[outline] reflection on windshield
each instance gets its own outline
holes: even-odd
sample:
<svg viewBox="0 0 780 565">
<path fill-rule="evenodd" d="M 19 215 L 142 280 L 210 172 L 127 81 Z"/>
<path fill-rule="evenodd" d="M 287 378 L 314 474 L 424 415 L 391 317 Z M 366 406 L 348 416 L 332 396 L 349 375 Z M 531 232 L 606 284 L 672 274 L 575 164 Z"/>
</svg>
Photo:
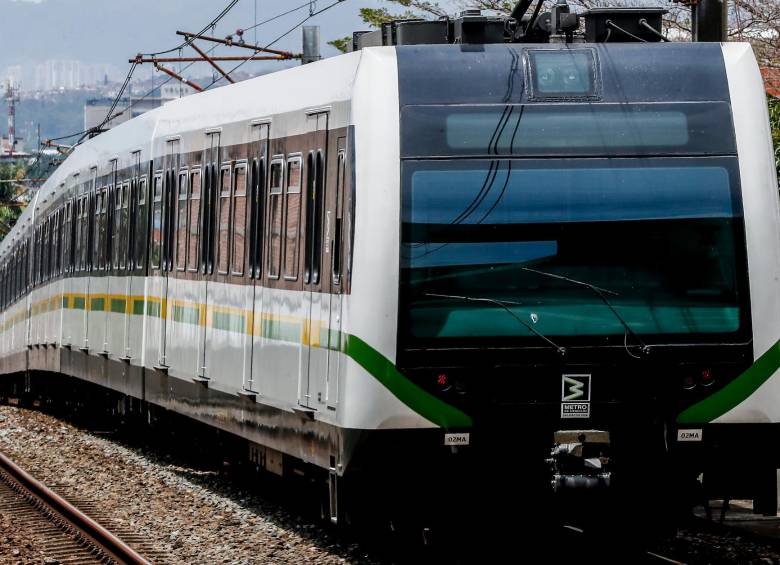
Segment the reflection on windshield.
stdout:
<svg viewBox="0 0 780 565">
<path fill-rule="evenodd" d="M 619 164 L 607 159 L 552 161 L 493 161 L 405 162 L 404 167 L 405 190 L 402 214 L 402 297 L 409 339 L 472 338 L 527 338 L 529 334 L 497 306 L 429 298 L 425 294 L 476 296 L 511 302 L 511 312 L 545 336 L 620 336 L 628 332 L 643 336 L 706 334 L 733 334 L 740 329 L 742 314 L 736 238 L 741 232 L 741 213 L 732 194 L 733 161 L 729 158 L 703 159 L 620 159 Z M 563 279 L 535 274 L 531 268 L 615 291 L 605 303 L 597 293 L 589 293 Z"/>
</svg>

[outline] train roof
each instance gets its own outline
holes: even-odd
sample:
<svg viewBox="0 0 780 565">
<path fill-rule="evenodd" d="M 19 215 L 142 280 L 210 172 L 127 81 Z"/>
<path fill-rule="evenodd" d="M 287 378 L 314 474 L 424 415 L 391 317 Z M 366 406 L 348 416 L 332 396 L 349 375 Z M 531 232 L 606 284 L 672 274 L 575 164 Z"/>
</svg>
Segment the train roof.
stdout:
<svg viewBox="0 0 780 565">
<path fill-rule="evenodd" d="M 120 154 L 141 150 L 150 155 L 155 141 L 184 133 L 207 130 L 242 121 L 269 118 L 275 115 L 327 106 L 335 102 L 352 100 L 360 65 L 371 65 L 380 54 L 393 50 L 397 58 L 399 99 L 401 105 L 428 104 L 480 104 L 544 102 L 546 97 L 533 93 L 533 72 L 529 59 L 531 53 L 592 54 L 595 91 L 568 98 L 576 102 L 606 102 L 729 101 L 729 94 L 721 43 L 601 43 L 597 44 L 535 44 L 427 45 L 370 47 L 303 66 L 287 69 L 175 100 L 124 123 L 78 146 L 35 195 L 36 200 L 25 210 L 14 228 L 0 244 L 0 256 L 5 255 L 9 247 L 31 224 L 34 210 L 52 200 L 71 174 L 102 164 Z M 566 97 L 551 97 L 550 103 L 565 101 Z M 376 89 L 386 85 L 371 84 Z"/>
<path fill-rule="evenodd" d="M 77 146 L 68 157 L 37 192 L 34 199 L 22 214 L 13 229 L 0 244 L 0 256 L 4 256 L 10 246 L 31 224 L 35 210 L 53 198 L 72 174 L 101 164 L 118 154 L 141 149 L 150 149 L 154 140 L 191 131 L 201 131 L 244 120 L 268 117 L 281 113 L 327 105 L 333 102 L 350 99 L 360 59 L 371 54 L 372 49 L 322 60 L 315 63 L 283 70 L 175 100 L 121 124 Z"/>
</svg>

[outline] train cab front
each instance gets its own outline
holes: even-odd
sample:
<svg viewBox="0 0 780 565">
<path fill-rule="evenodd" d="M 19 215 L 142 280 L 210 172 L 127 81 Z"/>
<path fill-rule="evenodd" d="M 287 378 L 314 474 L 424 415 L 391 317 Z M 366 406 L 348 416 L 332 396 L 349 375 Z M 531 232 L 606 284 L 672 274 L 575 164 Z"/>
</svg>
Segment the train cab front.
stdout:
<svg viewBox="0 0 780 565">
<path fill-rule="evenodd" d="M 738 162 L 725 82 L 705 95 L 661 100 L 655 86 L 640 92 L 628 84 L 635 69 L 624 52 L 577 48 L 566 52 L 519 50 L 514 64 L 526 70 L 517 74 L 503 49 L 503 77 L 526 83 L 524 88 L 504 80 L 505 96 L 480 104 L 410 101 L 401 107 L 401 222 L 398 366 L 417 384 L 474 418 L 473 428 L 453 431 L 454 449 L 470 453 L 471 472 L 487 473 L 500 490 L 513 483 L 525 494 L 541 487 L 558 493 L 603 489 L 651 493 L 677 481 L 694 493 L 701 462 L 701 426 L 679 426 L 678 416 L 724 387 L 752 365 L 753 355 L 745 236 Z M 652 78 L 669 82 L 662 68 Z M 736 452 L 716 449 L 713 458 Z M 603 74 L 596 85 L 594 72 Z"/>
</svg>

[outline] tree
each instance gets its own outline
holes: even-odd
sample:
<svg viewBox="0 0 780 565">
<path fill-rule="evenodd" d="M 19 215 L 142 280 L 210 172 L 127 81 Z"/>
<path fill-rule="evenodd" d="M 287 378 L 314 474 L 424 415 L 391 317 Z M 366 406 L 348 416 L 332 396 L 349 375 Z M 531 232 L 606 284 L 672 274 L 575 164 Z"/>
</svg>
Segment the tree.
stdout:
<svg viewBox="0 0 780 565">
<path fill-rule="evenodd" d="M 780 0 L 729 0 L 729 39 L 733 41 L 750 41 L 762 66 L 771 66 L 780 67 Z M 384 0 L 397 9 L 383 8 L 376 9 L 364 8 L 359 11 L 364 23 L 377 28 L 381 23 L 400 18 L 426 18 L 446 16 L 449 12 L 438 1 L 416 0 Z M 666 8 L 668 12 L 664 19 L 664 31 L 675 40 L 689 39 L 691 32 L 691 16 L 688 4 L 691 0 L 676 2 L 669 0 L 659 0 L 658 4 Z M 516 4 L 515 0 L 457 0 L 451 5 L 458 9 L 474 8 L 508 15 Z M 615 6 L 631 4 L 631 0 L 570 0 L 571 4 L 580 10 L 598 6 Z M 331 42 L 331 45 L 345 47 L 351 39 L 347 38 Z M 547 9 L 555 0 L 544 0 Z"/>
<path fill-rule="evenodd" d="M 22 162 L 14 164 L 0 164 L 0 236 L 4 237 L 11 229 L 16 222 L 23 209 L 23 196 L 26 191 L 25 184 L 7 181 L 18 181 L 25 178 L 26 174 L 26 168 Z"/>
<path fill-rule="evenodd" d="M 774 144 L 774 151 L 778 180 L 780 180 L 780 98 L 776 98 L 769 96 L 769 107 L 770 123 L 772 131 L 772 135 Z"/>
<path fill-rule="evenodd" d="M 729 0 L 729 41 L 748 41 L 753 47 L 760 65 L 765 68 L 780 68 L 780 0 Z M 438 1 L 416 0 L 384 0 L 397 9 L 381 8 L 377 9 L 361 8 L 360 13 L 364 23 L 377 29 L 382 23 L 401 18 L 423 18 L 428 19 L 446 16 L 448 12 Z M 682 2 L 659 0 L 659 4 L 667 8 L 668 12 L 664 18 L 664 33 L 675 40 L 691 40 L 691 9 Z M 456 8 L 463 9 L 469 8 L 485 10 L 508 15 L 516 4 L 515 0 L 459 0 L 453 3 Z M 768 95 L 777 168 L 780 178 L 780 99 Z M 626 5 L 631 0 L 569 0 L 577 9 L 586 9 L 593 6 Z M 328 42 L 345 53 L 352 40 L 351 36 Z M 549 7 L 555 0 L 542 0 Z"/>
</svg>

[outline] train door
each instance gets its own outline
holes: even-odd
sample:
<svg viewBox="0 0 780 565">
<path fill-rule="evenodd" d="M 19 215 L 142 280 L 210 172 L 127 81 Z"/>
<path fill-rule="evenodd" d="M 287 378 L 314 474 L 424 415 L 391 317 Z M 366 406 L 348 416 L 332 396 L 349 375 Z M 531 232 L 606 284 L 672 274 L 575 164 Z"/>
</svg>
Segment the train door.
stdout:
<svg viewBox="0 0 780 565">
<path fill-rule="evenodd" d="M 93 218 L 92 272 L 90 278 L 90 296 L 88 308 L 88 346 L 91 351 L 101 353 L 105 351 L 106 338 L 105 315 L 107 288 L 107 264 L 111 261 L 107 253 L 109 248 L 108 243 L 107 216 L 109 204 L 108 199 L 108 184 L 97 188 L 93 196 Z"/>
<path fill-rule="evenodd" d="M 93 221 L 96 196 L 97 174 L 97 168 L 93 167 L 90 171 L 90 177 L 81 195 L 80 210 L 80 229 L 79 250 L 79 292 L 76 297 L 75 302 L 77 307 L 81 307 L 81 321 L 79 325 L 82 332 L 80 349 L 87 351 L 89 345 L 88 337 L 89 309 L 91 297 L 91 276 L 94 255 L 93 251 L 94 241 L 97 232 Z"/>
<path fill-rule="evenodd" d="M 104 312 L 103 316 L 105 329 L 102 350 L 106 355 L 111 352 L 112 339 L 118 328 L 114 327 L 113 321 L 114 295 L 121 291 L 119 285 L 122 280 L 117 277 L 119 264 L 118 255 L 120 244 L 121 193 L 117 175 L 117 160 L 113 159 L 110 163 L 110 175 L 108 181 L 109 185 L 106 193 L 105 212 L 106 246 L 106 264 Z"/>
<path fill-rule="evenodd" d="M 134 297 L 142 287 L 139 290 L 135 275 L 137 264 L 136 239 L 137 235 L 140 167 L 140 150 L 132 153 L 130 180 L 126 182 L 125 187 L 126 196 L 123 209 L 124 219 L 125 238 L 124 249 L 126 254 L 125 273 L 125 305 L 123 325 L 124 329 L 124 338 L 121 349 L 121 353 L 117 352 L 121 359 L 128 360 L 132 358 L 132 341 L 131 334 L 134 328 L 132 323 L 134 314 Z"/>
<path fill-rule="evenodd" d="M 75 192 L 72 184 L 67 193 L 68 194 L 63 211 L 63 248 L 61 268 L 62 276 L 62 302 L 60 343 L 65 347 L 70 347 L 72 343 L 72 331 L 73 327 L 72 318 L 73 307 L 71 303 L 72 297 L 72 282 L 74 230 L 74 216 L 73 209 L 74 199 L 71 195 Z M 78 174 L 72 178 L 77 182 Z"/>
<path fill-rule="evenodd" d="M 327 162 L 328 112 L 323 112 L 309 115 L 307 122 L 311 149 L 307 154 L 305 203 L 304 277 L 304 328 L 301 352 L 299 391 L 299 402 L 301 406 L 317 410 L 321 408 L 325 401 L 328 356 L 323 339 L 327 340 L 327 327 L 330 310 L 330 294 L 322 291 L 327 289 L 327 280 L 323 281 L 322 272 L 324 207 L 326 194 Z"/>
<path fill-rule="evenodd" d="M 346 148 L 346 137 L 339 137 L 337 141 L 336 187 L 330 200 L 331 204 L 326 212 L 325 227 L 325 256 L 330 258 L 330 272 L 327 283 L 327 291 L 330 297 L 330 308 L 328 316 L 327 349 L 328 356 L 326 388 L 326 403 L 329 409 L 335 410 L 338 404 L 339 382 L 342 342 L 342 304 L 344 288 L 344 273 L 345 240 L 347 211 L 345 189 L 347 185 Z"/>
<path fill-rule="evenodd" d="M 217 209 L 219 205 L 219 197 L 218 190 L 220 171 L 220 132 L 208 132 L 204 151 L 203 168 L 203 184 L 201 190 L 201 221 L 200 258 L 201 282 L 199 291 L 200 295 L 199 301 L 201 313 L 200 336 L 199 341 L 199 364 L 197 375 L 204 378 L 208 378 L 206 349 L 209 333 L 209 308 L 214 285 L 209 281 L 215 270 L 215 240 L 217 232 Z"/>
<path fill-rule="evenodd" d="M 252 318 L 246 351 L 243 389 L 252 392 L 259 392 L 260 373 L 262 369 L 261 348 L 261 333 L 263 325 L 263 313 L 262 258 L 265 208 L 263 204 L 265 191 L 270 123 L 252 125 L 250 155 L 249 219 L 248 274 L 252 283 Z"/>
<path fill-rule="evenodd" d="M 175 231 L 175 213 L 177 197 L 177 174 L 179 167 L 179 139 L 167 141 L 162 180 L 162 191 L 160 197 L 160 296 L 158 346 L 158 368 L 168 368 L 166 349 L 168 334 L 167 321 L 170 315 L 170 309 L 168 305 L 169 296 L 175 293 L 175 289 L 170 286 L 176 282 L 168 275 L 174 268 L 174 251 L 173 247 Z"/>
<path fill-rule="evenodd" d="M 149 248 L 150 231 L 149 222 L 152 197 L 149 193 L 149 176 L 150 168 L 146 162 L 142 170 L 140 152 L 136 158 L 136 187 L 133 205 L 133 235 L 132 250 L 131 303 L 130 327 L 127 357 L 140 357 L 145 365 L 145 361 L 143 354 L 144 336 L 148 319 L 145 298 L 148 277 L 147 264 Z"/>
</svg>

